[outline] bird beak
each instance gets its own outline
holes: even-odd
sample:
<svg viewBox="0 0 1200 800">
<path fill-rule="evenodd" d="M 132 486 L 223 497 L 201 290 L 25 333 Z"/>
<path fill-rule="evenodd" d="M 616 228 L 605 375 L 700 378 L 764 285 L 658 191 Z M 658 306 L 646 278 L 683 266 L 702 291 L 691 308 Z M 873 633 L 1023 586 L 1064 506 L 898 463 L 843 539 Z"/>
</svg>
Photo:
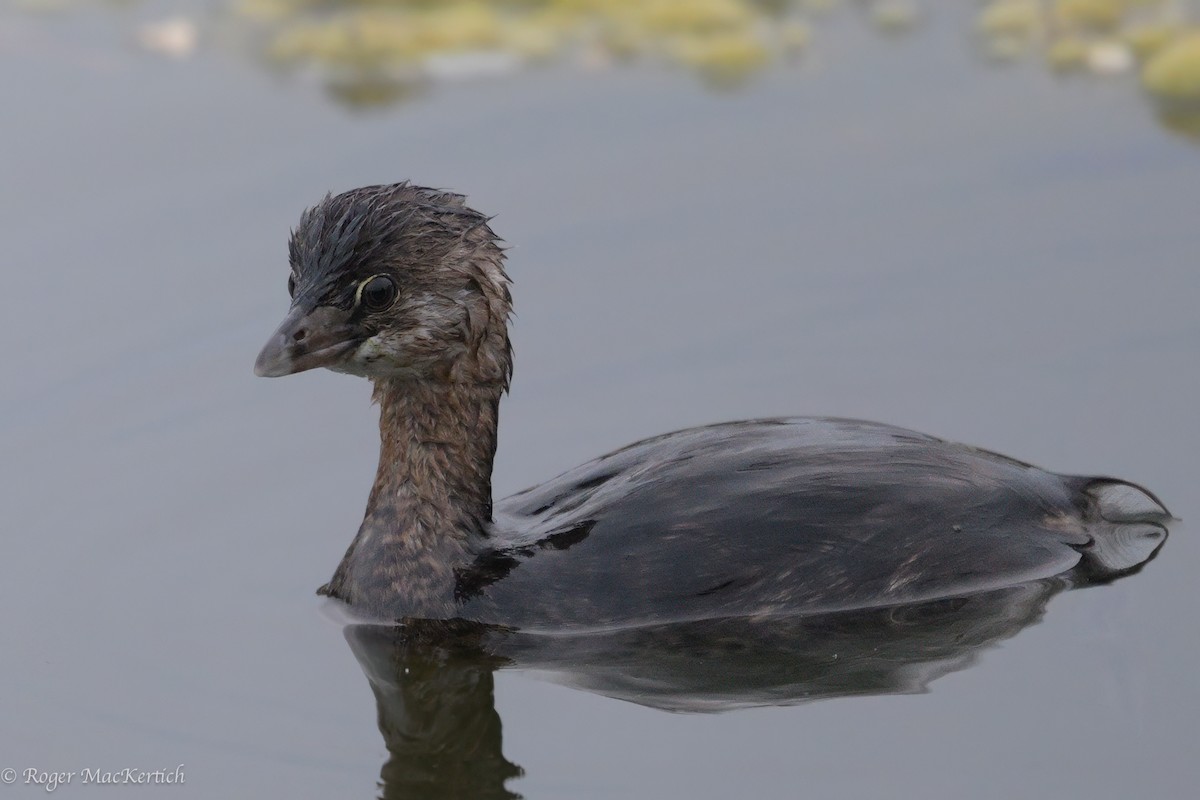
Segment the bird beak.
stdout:
<svg viewBox="0 0 1200 800">
<path fill-rule="evenodd" d="M 271 336 L 257 358 L 254 369 L 256 375 L 263 377 L 280 377 L 319 367 L 329 367 L 337 364 L 360 343 L 354 327 L 349 324 L 349 312 L 330 306 L 319 306 L 312 309 L 294 305 L 279 327 Z"/>
</svg>

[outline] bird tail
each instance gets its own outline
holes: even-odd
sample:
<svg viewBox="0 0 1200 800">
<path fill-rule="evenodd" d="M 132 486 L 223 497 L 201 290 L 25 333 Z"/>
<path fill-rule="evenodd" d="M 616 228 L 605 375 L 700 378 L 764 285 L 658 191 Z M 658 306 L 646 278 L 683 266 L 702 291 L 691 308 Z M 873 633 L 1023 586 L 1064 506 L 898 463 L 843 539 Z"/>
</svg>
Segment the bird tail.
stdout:
<svg viewBox="0 0 1200 800">
<path fill-rule="evenodd" d="M 1102 477 L 1075 478 L 1083 503 L 1083 515 L 1092 541 L 1082 549 L 1081 571 L 1092 581 L 1110 580 L 1137 571 L 1155 557 L 1167 539 L 1169 523 L 1176 521 L 1159 498 L 1146 488 L 1124 480 Z"/>
</svg>

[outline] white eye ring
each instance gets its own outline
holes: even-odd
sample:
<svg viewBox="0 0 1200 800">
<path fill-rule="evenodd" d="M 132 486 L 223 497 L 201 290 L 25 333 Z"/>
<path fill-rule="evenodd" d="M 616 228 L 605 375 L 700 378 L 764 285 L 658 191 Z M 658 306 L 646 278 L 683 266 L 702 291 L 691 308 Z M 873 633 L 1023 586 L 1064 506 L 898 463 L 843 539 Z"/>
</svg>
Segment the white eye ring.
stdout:
<svg viewBox="0 0 1200 800">
<path fill-rule="evenodd" d="M 359 283 L 356 288 L 354 306 L 356 308 L 360 306 L 362 301 L 362 297 L 365 287 L 378 278 L 382 278 L 386 280 L 388 285 L 391 289 L 391 296 L 386 304 L 377 309 L 370 309 L 368 310 L 380 311 L 394 303 L 397 292 L 394 280 L 390 275 L 380 273 L 371 276 Z"/>
</svg>

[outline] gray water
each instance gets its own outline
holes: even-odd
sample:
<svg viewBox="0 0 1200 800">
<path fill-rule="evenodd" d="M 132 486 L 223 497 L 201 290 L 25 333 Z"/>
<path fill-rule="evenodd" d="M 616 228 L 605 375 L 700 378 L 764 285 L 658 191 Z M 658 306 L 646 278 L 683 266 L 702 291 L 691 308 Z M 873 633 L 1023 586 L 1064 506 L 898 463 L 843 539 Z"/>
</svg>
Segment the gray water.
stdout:
<svg viewBox="0 0 1200 800">
<path fill-rule="evenodd" d="M 314 598 L 356 530 L 374 468 L 378 436 L 365 382 L 324 372 L 267 382 L 251 376 L 253 357 L 286 308 L 286 234 L 301 210 L 328 190 L 402 178 L 464 191 L 508 242 L 517 305 L 515 386 L 504 406 L 494 488 L 501 497 L 627 442 L 667 430 L 728 419 L 803 413 L 878 419 L 1001 451 L 1060 472 L 1117 475 L 1149 485 L 1181 520 L 1163 551 L 1139 576 L 1051 598 L 1043 619 L 932 684 L 927 694 L 865 696 L 710 714 L 676 714 L 563 686 L 516 668 L 494 675 L 505 757 L 526 773 L 508 786 L 526 797 L 1189 798 L 1200 780 L 1196 613 L 1200 365 L 1200 151 L 1157 126 L 1129 81 L 1058 80 L 1033 64 L 1001 69 L 978 60 L 964 40 L 969 14 L 942 7 L 908 38 L 887 41 L 852 23 L 830 25 L 820 62 L 763 72 L 737 91 L 712 92 L 687 73 L 648 64 L 593 73 L 567 66 L 440 87 L 406 104 L 350 114 L 303 75 L 283 77 L 219 47 L 175 63 L 127 47 L 120 8 L 45 17 L 0 11 L 0 217 L 4 243 L 0 322 L 5 351 L 1 396 L 0 767 L 19 771 L 0 796 L 43 796 L 23 772 L 184 768 L 184 787 L 134 786 L 106 794 L 214 797 L 375 797 L 385 752 L 370 688 L 340 629 Z M 55 795 L 89 796 L 78 776 Z"/>
</svg>

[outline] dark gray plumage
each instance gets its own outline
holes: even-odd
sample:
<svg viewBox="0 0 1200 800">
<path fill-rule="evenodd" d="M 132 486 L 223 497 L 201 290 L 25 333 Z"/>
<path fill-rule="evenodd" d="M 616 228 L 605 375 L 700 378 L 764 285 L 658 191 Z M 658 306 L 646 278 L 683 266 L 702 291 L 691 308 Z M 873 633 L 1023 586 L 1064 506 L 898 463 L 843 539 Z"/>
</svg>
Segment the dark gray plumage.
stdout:
<svg viewBox="0 0 1200 800">
<path fill-rule="evenodd" d="M 273 377 L 320 366 L 372 378 L 381 408 L 381 456 L 363 525 L 325 592 L 377 617 L 461 618 L 533 628 L 639 625 L 709 618 L 838 611 L 910 603 L 989 590 L 1057 575 L 1088 581 L 1138 568 L 1164 541 L 1167 512 L 1150 493 L 1119 480 L 1059 476 L 999 455 L 873 422 L 807 418 L 742 422 L 688 430 L 638 443 L 499 503 L 493 520 L 490 480 L 500 397 L 508 385 L 512 362 L 507 329 L 511 300 L 500 247 L 486 217 L 468 208 L 460 195 L 395 183 L 329 197 L 304 214 L 291 242 L 293 309 L 259 356 L 256 372 Z"/>
</svg>

